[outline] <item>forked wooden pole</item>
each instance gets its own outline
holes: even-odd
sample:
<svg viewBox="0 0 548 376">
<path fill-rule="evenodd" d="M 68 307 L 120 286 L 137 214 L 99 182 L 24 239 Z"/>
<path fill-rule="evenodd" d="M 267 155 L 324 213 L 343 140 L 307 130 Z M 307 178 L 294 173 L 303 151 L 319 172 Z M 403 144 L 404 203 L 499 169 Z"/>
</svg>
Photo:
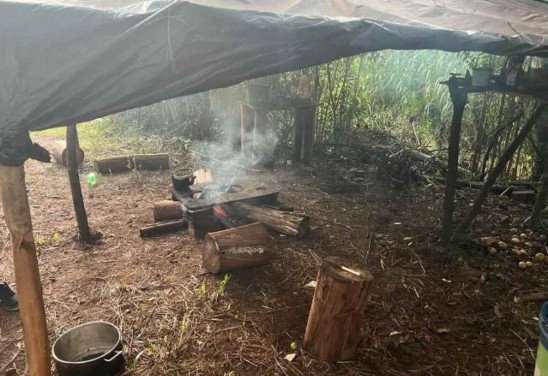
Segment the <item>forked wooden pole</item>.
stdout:
<svg viewBox="0 0 548 376">
<path fill-rule="evenodd" d="M 27 358 L 31 376 L 51 376 L 51 369 L 48 333 L 47 329 L 44 304 L 35 246 L 33 235 L 31 218 L 25 181 L 25 173 L 24 166 L 9 167 L 0 165 L 0 191 L 6 224 L 11 234 L 16 284 L 19 300 L 19 307 Z"/>
<path fill-rule="evenodd" d="M 446 246 L 450 243 L 454 207 L 455 207 L 454 201 L 456 192 L 456 185 L 458 170 L 458 164 L 462 121 L 468 93 L 465 88 L 459 88 L 456 82 L 456 78 L 452 77 L 449 80 L 448 85 L 453 105 L 453 114 L 449 137 L 448 154 L 448 164 L 444 196 L 443 209 L 441 220 L 442 229 L 441 236 L 442 245 Z"/>
</svg>

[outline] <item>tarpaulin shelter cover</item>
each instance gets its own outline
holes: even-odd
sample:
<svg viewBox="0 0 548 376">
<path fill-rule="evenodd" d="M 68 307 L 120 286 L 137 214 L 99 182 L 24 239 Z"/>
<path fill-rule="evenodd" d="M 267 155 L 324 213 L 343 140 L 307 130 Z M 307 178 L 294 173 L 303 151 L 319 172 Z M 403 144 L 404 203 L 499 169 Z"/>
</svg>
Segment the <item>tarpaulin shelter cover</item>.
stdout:
<svg viewBox="0 0 548 376">
<path fill-rule="evenodd" d="M 0 162 L 23 158 L 20 147 L 10 140 L 29 131 L 84 121 L 167 99 L 234 84 L 248 79 L 319 64 L 364 52 L 386 49 L 434 49 L 450 51 L 481 51 L 503 55 L 522 54 L 548 57 L 548 5 L 534 0 L 317 0 L 214 0 L 137 2 L 121 0 L 73 0 L 33 3 L 0 1 Z"/>
</svg>

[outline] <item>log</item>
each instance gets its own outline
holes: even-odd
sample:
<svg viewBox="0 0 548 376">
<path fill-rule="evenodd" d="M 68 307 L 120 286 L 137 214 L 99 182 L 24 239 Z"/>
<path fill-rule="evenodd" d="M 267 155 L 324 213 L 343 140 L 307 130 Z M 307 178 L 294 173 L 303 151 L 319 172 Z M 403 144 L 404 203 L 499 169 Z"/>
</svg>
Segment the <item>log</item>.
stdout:
<svg viewBox="0 0 548 376">
<path fill-rule="evenodd" d="M 512 199 L 514 199 L 521 202 L 528 203 L 534 203 L 535 201 L 536 192 L 533 190 L 520 190 L 518 191 L 513 191 L 511 194 Z"/>
<path fill-rule="evenodd" d="M 373 277 L 368 271 L 363 269 L 357 264 L 338 257 L 328 257 L 323 260 L 318 273 L 314 295 L 305 332 L 304 347 L 321 360 L 331 362 L 351 359 L 355 354 L 358 345 L 361 339 L 360 326 L 365 310 L 370 287 Z"/>
<path fill-rule="evenodd" d="M 12 167 L 0 165 L 0 194 L 2 201 L 5 222 L 11 235 L 15 275 L 19 302 L 19 309 L 23 330 L 23 337 L 30 376 L 47 376 L 51 375 L 49 340 L 38 263 L 33 235 L 31 217 L 25 181 L 25 171 L 23 165 Z"/>
<path fill-rule="evenodd" d="M 96 159 L 94 162 L 96 171 L 102 174 L 117 173 L 123 172 L 127 172 L 133 169 L 134 167 L 133 161 L 131 156 L 117 156 L 101 159 Z"/>
<path fill-rule="evenodd" d="M 169 154 L 138 154 L 133 157 L 134 168 L 138 170 L 146 170 L 150 171 L 165 170 L 169 170 Z"/>
<path fill-rule="evenodd" d="M 94 160 L 95 170 L 102 174 L 126 172 L 130 171 L 134 169 L 141 170 L 165 170 L 169 169 L 169 154 L 140 154 L 133 156 L 118 156 Z"/>
<path fill-rule="evenodd" d="M 247 268 L 267 263 L 270 259 L 273 253 L 268 246 L 271 239 L 267 229 L 263 224 L 257 222 L 243 226 L 212 233 L 208 233 L 205 239 L 205 245 L 202 251 L 202 259 L 203 267 L 209 272 L 214 274 L 238 269 Z"/>
<path fill-rule="evenodd" d="M 140 237 L 148 237 L 160 235 L 175 232 L 184 230 L 188 228 L 188 222 L 185 218 L 176 220 L 160 222 L 144 227 L 140 229 Z"/>
<path fill-rule="evenodd" d="M 50 154 L 57 164 L 67 167 L 67 156 L 66 141 L 57 140 L 53 145 L 50 150 L 49 149 Z M 83 162 L 85 155 L 84 151 L 83 151 L 78 144 L 77 151 L 77 165 L 80 166 Z"/>
<path fill-rule="evenodd" d="M 183 210 L 181 202 L 176 201 L 166 200 L 154 203 L 153 212 L 154 221 L 157 222 L 166 220 L 170 220 L 181 219 L 183 216 Z"/>
<path fill-rule="evenodd" d="M 203 240 L 208 232 L 215 232 L 223 230 L 224 228 L 220 222 L 217 219 L 214 214 L 212 208 L 201 209 L 196 211 L 189 211 L 190 219 L 190 224 L 189 231 L 191 235 L 193 235 L 196 240 Z"/>
<path fill-rule="evenodd" d="M 224 205 L 223 208 L 228 214 L 247 219 L 254 222 L 260 222 L 272 229 L 284 234 L 301 238 L 309 232 L 309 217 L 305 215 L 292 212 L 284 211 L 263 207 L 255 206 L 240 202 L 233 202 L 235 203 Z"/>
</svg>

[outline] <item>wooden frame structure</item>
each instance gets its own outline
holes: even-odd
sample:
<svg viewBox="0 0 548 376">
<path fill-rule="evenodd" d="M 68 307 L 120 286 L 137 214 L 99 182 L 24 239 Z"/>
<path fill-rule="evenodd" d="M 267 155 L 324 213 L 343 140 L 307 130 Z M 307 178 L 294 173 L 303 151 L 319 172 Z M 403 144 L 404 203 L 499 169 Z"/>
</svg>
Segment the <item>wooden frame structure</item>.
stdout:
<svg viewBox="0 0 548 376">
<path fill-rule="evenodd" d="M 525 96 L 537 99 L 545 103 L 533 115 L 517 138 L 504 157 L 510 158 L 515 150 L 523 141 L 548 103 L 548 85 L 526 85 L 510 86 L 499 82 L 495 76 L 495 83 L 490 83 L 485 86 L 472 86 L 468 77 L 458 77 L 454 75 L 442 83 L 448 86 L 453 106 L 453 113 L 449 137 L 448 154 L 448 164 L 441 222 L 442 226 L 441 235 L 442 245 L 446 246 L 450 243 L 453 233 L 452 223 L 454 210 L 458 168 L 458 162 L 463 114 L 467 102 L 468 94 L 473 93 L 497 92 L 517 96 Z M 481 197 L 487 194 L 498 176 L 499 172 L 495 171 L 488 178 L 473 208 L 477 213 L 482 202 Z M 475 214 L 472 212 L 456 230 L 463 230 L 474 219 L 469 216 Z M 537 201 L 542 198 L 539 193 Z M 500 170 L 505 167 L 501 165 Z M 502 164 L 507 163 L 502 160 Z"/>
</svg>

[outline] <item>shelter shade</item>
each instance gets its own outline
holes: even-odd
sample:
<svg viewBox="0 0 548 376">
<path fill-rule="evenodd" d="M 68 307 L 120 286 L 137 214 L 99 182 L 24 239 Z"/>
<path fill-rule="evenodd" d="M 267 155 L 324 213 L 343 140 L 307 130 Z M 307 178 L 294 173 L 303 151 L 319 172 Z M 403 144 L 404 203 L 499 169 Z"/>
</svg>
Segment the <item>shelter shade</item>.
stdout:
<svg viewBox="0 0 548 376">
<path fill-rule="evenodd" d="M 479 2 L 448 0 L 440 7 L 430 0 L 370 1 L 274 1 L 198 0 L 201 4 L 173 1 L 160 1 L 135 4 L 131 1 L 66 0 L 71 6 L 7 2 L 0 1 L 0 78 L 0 149 L 7 146 L 5 139 L 27 131 L 84 121 L 171 98 L 231 85 L 252 78 L 319 64 L 364 52 L 385 49 L 436 49 L 452 51 L 481 51 L 498 54 L 526 54 L 548 56 L 548 5 L 530 1 L 495 0 Z M 97 9 L 75 6 L 74 4 L 116 9 Z M 325 15 L 350 16 L 355 18 L 330 18 Z"/>
</svg>

